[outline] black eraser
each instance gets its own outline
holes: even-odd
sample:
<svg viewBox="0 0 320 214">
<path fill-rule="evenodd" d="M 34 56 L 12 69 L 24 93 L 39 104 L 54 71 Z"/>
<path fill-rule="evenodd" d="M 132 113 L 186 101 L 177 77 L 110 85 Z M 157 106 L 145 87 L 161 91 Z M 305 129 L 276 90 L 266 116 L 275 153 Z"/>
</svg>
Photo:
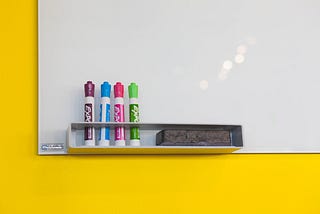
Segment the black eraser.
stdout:
<svg viewBox="0 0 320 214">
<path fill-rule="evenodd" d="M 173 130 L 163 130 L 156 134 L 156 145 L 161 146 L 232 146 L 232 142 L 230 130 L 182 130 L 176 129 L 178 130 L 171 129 Z"/>
</svg>

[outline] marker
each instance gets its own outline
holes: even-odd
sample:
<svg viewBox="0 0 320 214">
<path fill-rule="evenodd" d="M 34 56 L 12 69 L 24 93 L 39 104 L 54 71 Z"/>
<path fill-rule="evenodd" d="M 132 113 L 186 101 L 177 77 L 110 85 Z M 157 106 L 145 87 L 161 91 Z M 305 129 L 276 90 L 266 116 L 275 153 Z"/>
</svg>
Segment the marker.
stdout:
<svg viewBox="0 0 320 214">
<path fill-rule="evenodd" d="M 117 82 L 115 86 L 114 84 L 114 95 L 115 99 L 114 110 L 114 122 L 124 122 L 124 86 L 119 82 Z M 118 146 L 125 146 L 125 131 L 124 127 L 115 127 L 115 145 Z"/>
<path fill-rule="evenodd" d="M 95 85 L 91 82 L 93 81 L 86 81 L 88 82 L 84 85 L 85 95 L 84 115 L 84 121 L 87 122 L 93 122 L 94 118 L 94 95 Z M 84 135 L 85 145 L 88 146 L 95 146 L 95 135 L 94 128 L 92 127 L 85 127 L 85 131 Z"/>
<path fill-rule="evenodd" d="M 103 82 L 105 83 L 101 84 L 101 94 L 100 113 L 100 117 L 99 121 L 102 122 L 110 122 L 110 97 L 111 85 L 107 82 Z M 110 128 L 106 128 L 104 127 L 100 129 L 98 145 L 101 146 L 109 146 L 110 144 Z"/>
<path fill-rule="evenodd" d="M 139 122 L 139 114 L 138 95 L 138 85 L 135 83 L 131 83 L 128 88 L 129 94 L 129 108 L 130 114 L 129 112 L 130 122 L 135 122 L 135 123 Z M 130 145 L 133 146 L 140 146 L 140 139 L 139 128 L 137 127 L 134 127 L 130 128 Z"/>
</svg>

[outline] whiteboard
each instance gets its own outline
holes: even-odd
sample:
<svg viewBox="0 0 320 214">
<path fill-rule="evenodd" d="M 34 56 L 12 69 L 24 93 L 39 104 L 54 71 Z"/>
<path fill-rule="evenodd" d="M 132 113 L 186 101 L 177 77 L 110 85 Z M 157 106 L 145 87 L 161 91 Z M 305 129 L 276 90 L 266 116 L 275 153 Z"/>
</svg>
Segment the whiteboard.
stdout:
<svg viewBox="0 0 320 214">
<path fill-rule="evenodd" d="M 139 96 L 141 121 L 151 123 L 174 123 L 231 124 L 242 125 L 244 146 L 239 152 L 252 153 L 320 152 L 320 97 L 320 67 L 319 63 L 320 43 L 320 1 L 312 0 L 268 0 L 263 1 L 247 0 L 63 0 L 39 0 L 39 143 L 66 142 L 66 129 L 71 122 L 83 121 L 83 84 L 88 80 L 92 80 L 96 85 L 96 101 L 99 102 L 99 90 L 101 82 L 108 81 L 113 84 L 117 81 L 123 82 L 126 86 L 133 81 L 139 85 Z"/>
</svg>

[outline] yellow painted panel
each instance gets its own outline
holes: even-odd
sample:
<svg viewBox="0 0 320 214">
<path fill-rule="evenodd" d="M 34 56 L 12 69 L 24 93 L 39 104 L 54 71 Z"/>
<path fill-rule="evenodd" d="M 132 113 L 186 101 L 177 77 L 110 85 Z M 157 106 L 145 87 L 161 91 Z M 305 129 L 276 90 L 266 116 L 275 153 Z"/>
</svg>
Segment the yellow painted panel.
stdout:
<svg viewBox="0 0 320 214">
<path fill-rule="evenodd" d="M 248 213 L 297 213 L 320 214 L 320 155 L 236 155 L 154 156 L 150 155 L 140 156 L 106 156 L 102 155 L 56 156 L 37 156 L 37 94 L 36 4 L 36 0 L 2 0 L 0 4 L 0 39 L 1 43 L 0 62 L 1 117 L 0 180 L 0 214 L 15 213 L 167 213 Z"/>
</svg>

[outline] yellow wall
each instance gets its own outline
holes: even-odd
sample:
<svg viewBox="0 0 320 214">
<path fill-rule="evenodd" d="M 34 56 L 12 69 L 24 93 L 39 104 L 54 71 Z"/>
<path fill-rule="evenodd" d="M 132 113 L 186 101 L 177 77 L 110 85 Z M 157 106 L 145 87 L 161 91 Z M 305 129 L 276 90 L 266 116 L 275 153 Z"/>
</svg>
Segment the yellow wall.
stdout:
<svg viewBox="0 0 320 214">
<path fill-rule="evenodd" d="M 320 213 L 320 155 L 222 155 L 200 156 L 43 156 L 36 156 L 37 132 L 37 36 L 36 17 L 37 9 L 35 0 L 0 0 L 0 41 L 1 46 L 0 59 L 1 118 L 0 177 L 0 214 L 15 213 L 205 213 Z"/>
</svg>

